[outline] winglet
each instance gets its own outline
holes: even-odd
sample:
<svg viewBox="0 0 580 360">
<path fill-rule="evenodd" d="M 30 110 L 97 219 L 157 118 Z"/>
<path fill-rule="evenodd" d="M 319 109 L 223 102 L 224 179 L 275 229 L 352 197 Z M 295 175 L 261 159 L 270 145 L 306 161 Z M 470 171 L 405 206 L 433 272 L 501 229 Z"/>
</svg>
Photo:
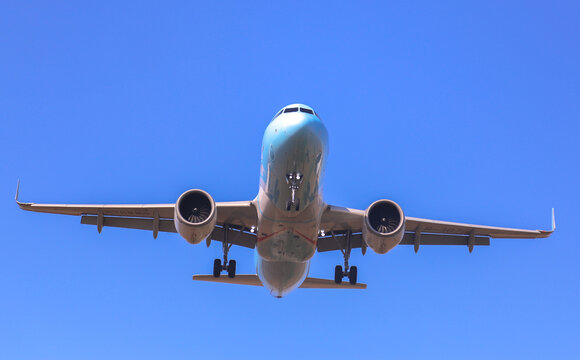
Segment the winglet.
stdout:
<svg viewBox="0 0 580 360">
<path fill-rule="evenodd" d="M 540 234 L 541 235 L 537 237 L 545 238 L 550 236 L 556 229 L 555 212 L 554 208 L 552 208 L 552 226 L 551 230 L 538 230 L 538 231 Z"/>
<path fill-rule="evenodd" d="M 17 185 L 17 187 L 15 197 L 15 202 L 21 209 L 28 210 L 30 209 L 27 209 L 27 205 L 30 205 L 30 203 L 26 203 L 19 201 L 19 194 L 20 180 L 18 180 Z"/>
<path fill-rule="evenodd" d="M 15 199 L 16 203 L 20 204 L 19 199 L 19 193 L 20 179 L 18 179 L 16 192 Z"/>
</svg>

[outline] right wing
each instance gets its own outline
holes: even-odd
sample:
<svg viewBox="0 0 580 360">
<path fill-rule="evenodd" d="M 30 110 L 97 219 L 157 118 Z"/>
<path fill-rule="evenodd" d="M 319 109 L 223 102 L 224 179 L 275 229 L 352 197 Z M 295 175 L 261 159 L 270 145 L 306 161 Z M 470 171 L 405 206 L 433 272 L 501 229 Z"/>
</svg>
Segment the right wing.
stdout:
<svg viewBox="0 0 580 360">
<path fill-rule="evenodd" d="M 409 245 L 414 245 L 417 252 L 419 245 L 467 245 L 471 251 L 475 245 L 490 245 L 490 238 L 522 239 L 543 238 L 550 236 L 555 229 L 554 213 L 552 211 L 552 230 L 548 231 L 542 230 L 532 230 L 495 227 L 434 220 L 410 217 L 405 217 L 405 234 L 400 244 Z M 328 205 L 323 215 L 320 227 L 326 233 L 318 238 L 318 251 L 320 252 L 345 249 L 347 233 L 350 233 L 352 248 L 367 248 L 362 238 L 362 229 L 364 218 L 364 210 L 346 208 Z"/>
</svg>

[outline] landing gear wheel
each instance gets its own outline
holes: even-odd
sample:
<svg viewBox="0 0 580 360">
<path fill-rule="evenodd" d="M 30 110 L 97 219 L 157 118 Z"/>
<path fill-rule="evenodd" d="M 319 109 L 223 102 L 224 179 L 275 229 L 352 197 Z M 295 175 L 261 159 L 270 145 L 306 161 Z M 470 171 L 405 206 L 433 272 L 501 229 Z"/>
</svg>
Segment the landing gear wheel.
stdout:
<svg viewBox="0 0 580 360">
<path fill-rule="evenodd" d="M 298 211 L 299 211 L 300 207 L 300 201 L 298 198 L 295 203 L 295 210 Z"/>
<path fill-rule="evenodd" d="M 286 206 L 286 211 L 290 211 L 292 204 L 292 202 L 291 201 L 287 201 Z"/>
<path fill-rule="evenodd" d="M 222 266 L 221 261 L 220 259 L 216 259 L 214 260 L 213 271 L 213 277 L 218 278 L 220 277 L 220 274 L 222 270 Z"/>
<path fill-rule="evenodd" d="M 228 277 L 230 278 L 234 278 L 236 274 L 236 261 L 234 260 L 230 260 L 227 267 Z"/>
<path fill-rule="evenodd" d="M 349 270 L 349 276 L 348 274 L 349 282 L 351 285 L 355 285 L 357 282 L 357 267 L 355 266 L 351 266 Z"/>
<path fill-rule="evenodd" d="M 335 275 L 334 282 L 337 284 L 342 284 L 343 274 L 342 266 L 338 265 L 335 268 Z"/>
</svg>

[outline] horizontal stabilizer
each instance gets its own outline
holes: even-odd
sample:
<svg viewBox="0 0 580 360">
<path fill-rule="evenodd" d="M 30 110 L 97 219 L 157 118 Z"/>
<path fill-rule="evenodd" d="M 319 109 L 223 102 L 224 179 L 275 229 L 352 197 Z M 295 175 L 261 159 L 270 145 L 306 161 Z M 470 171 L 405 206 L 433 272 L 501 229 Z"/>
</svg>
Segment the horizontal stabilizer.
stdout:
<svg viewBox="0 0 580 360">
<path fill-rule="evenodd" d="M 211 282 L 223 283 L 245 285 L 258 286 L 262 286 L 260 279 L 255 275 L 247 274 L 249 275 L 237 275 L 233 278 L 229 278 L 228 276 L 221 276 L 217 278 L 212 275 L 193 275 L 193 280 Z"/>
<path fill-rule="evenodd" d="M 300 288 L 323 289 L 335 289 L 333 288 L 342 289 L 366 289 L 368 284 L 359 283 L 352 285 L 348 282 L 343 282 L 340 284 L 336 284 L 333 280 L 307 277 L 300 287 Z"/>
<path fill-rule="evenodd" d="M 262 283 L 257 275 L 247 274 L 245 275 L 237 275 L 233 278 L 229 278 L 228 276 L 221 276 L 217 278 L 212 275 L 193 275 L 193 280 L 200 281 L 245 285 L 262 286 Z M 343 282 L 342 284 L 337 284 L 332 280 L 307 277 L 300 287 L 300 288 L 321 289 L 330 289 L 334 288 L 347 289 L 366 289 L 367 285 L 360 283 L 353 285 L 347 282 Z"/>
</svg>

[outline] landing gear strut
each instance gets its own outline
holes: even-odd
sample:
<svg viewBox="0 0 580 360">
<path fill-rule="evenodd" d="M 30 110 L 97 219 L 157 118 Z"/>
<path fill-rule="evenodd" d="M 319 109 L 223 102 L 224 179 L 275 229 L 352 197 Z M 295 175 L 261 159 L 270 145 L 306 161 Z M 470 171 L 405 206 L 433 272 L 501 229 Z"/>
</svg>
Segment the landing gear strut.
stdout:
<svg viewBox="0 0 580 360">
<path fill-rule="evenodd" d="M 228 240 L 229 227 L 226 224 L 223 229 L 224 233 L 224 237 L 222 242 L 223 256 L 223 265 L 221 259 L 215 259 L 213 266 L 213 276 L 216 278 L 220 278 L 221 272 L 226 271 L 229 278 L 234 278 L 236 274 L 236 260 L 228 260 L 228 253 L 232 245 Z"/>
<path fill-rule="evenodd" d="M 286 181 L 288 185 L 291 192 L 291 196 L 286 203 L 286 210 L 289 211 L 294 207 L 297 212 L 300 208 L 300 200 L 296 198 L 296 192 L 300 187 L 302 183 L 303 179 L 303 175 L 299 172 L 289 172 L 286 176 Z"/>
<path fill-rule="evenodd" d="M 342 284 L 343 278 L 348 277 L 350 285 L 356 285 L 357 281 L 358 270 L 356 266 L 349 266 L 349 262 L 350 254 L 352 249 L 351 240 L 351 232 L 350 230 L 346 233 L 345 248 L 340 248 L 340 249 L 344 257 L 344 271 L 342 265 L 337 265 L 335 268 L 335 273 L 334 280 L 336 284 Z M 336 238 L 333 232 L 331 234 L 335 241 L 339 244 L 340 243 Z"/>
</svg>

